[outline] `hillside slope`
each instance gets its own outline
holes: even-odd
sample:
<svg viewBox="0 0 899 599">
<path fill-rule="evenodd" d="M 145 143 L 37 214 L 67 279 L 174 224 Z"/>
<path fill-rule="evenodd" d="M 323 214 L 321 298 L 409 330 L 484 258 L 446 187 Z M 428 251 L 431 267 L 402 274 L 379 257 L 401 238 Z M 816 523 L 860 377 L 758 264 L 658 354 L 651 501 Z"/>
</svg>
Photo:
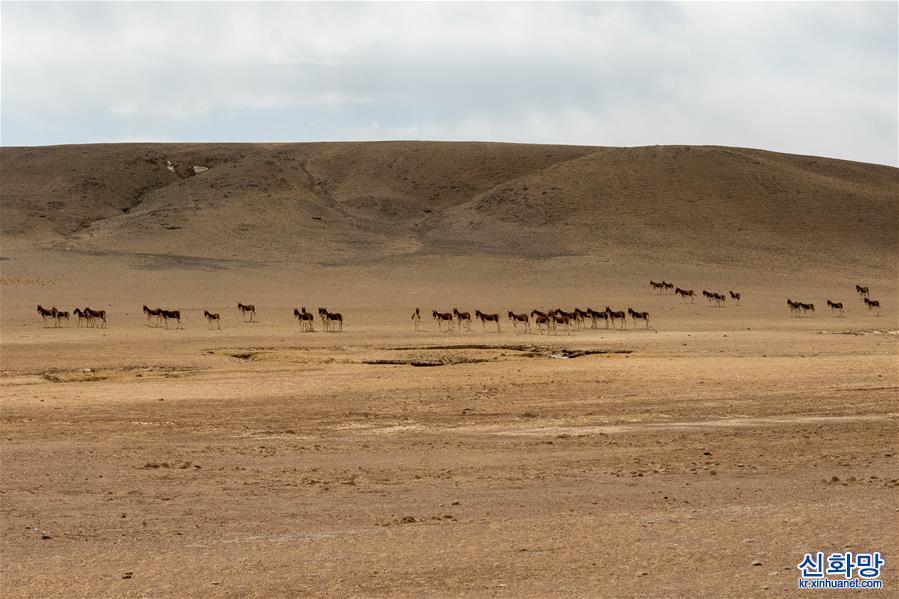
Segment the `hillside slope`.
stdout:
<svg viewBox="0 0 899 599">
<path fill-rule="evenodd" d="M 585 256 L 623 264 L 658 261 L 742 265 L 791 261 L 894 268 L 897 252 L 899 170 L 889 167 L 736 148 L 678 146 L 626 148 L 427 142 L 383 142 L 375 143 L 245 144 L 123 144 L 0 149 L 0 223 L 4 245 L 113 254 L 156 254 L 285 263 L 353 264 L 409 257 L 427 258 L 489 255 L 537 259 L 558 256 Z M 194 174 L 193 165 L 209 169 Z"/>
</svg>

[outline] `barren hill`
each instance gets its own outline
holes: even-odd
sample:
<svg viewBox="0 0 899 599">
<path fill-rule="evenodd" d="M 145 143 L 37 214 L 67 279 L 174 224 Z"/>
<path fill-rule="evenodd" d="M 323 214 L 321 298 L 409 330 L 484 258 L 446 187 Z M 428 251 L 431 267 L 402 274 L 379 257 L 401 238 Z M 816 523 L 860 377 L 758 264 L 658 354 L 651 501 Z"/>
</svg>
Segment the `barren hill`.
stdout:
<svg viewBox="0 0 899 599">
<path fill-rule="evenodd" d="M 736 148 L 683 146 L 613 148 L 477 143 L 384 142 L 376 143 L 236 144 L 129 144 L 0 149 L 0 223 L 5 247 L 53 248 L 105 254 L 146 254 L 298 264 L 360 264 L 413 257 L 484 256 L 532 259 L 587 256 L 618 264 L 663 262 L 749 266 L 769 263 L 895 269 L 897 250 L 899 170 L 889 167 Z"/>
</svg>

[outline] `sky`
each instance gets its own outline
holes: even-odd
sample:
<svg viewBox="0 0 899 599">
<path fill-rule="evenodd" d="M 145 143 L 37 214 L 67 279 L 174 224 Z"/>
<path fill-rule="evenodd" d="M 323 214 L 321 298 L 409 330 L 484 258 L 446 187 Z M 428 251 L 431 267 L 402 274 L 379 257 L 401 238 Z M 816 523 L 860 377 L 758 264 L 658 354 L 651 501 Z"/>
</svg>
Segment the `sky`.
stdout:
<svg viewBox="0 0 899 599">
<path fill-rule="evenodd" d="M 614 146 L 709 144 L 749 147 L 897 165 L 897 53 L 897 2 L 871 3 L 435 3 L 1 3 L 0 10 L 0 144 L 5 146 L 144 141 L 345 141 L 398 139 L 469 140 Z"/>
</svg>

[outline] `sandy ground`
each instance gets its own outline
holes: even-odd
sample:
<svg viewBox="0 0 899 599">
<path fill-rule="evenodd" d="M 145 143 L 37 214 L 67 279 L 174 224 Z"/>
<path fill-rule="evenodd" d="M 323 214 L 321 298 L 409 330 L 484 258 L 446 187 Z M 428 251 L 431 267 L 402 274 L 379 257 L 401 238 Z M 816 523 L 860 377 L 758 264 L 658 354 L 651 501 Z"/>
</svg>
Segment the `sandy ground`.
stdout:
<svg viewBox="0 0 899 599">
<path fill-rule="evenodd" d="M 840 319 L 820 309 L 810 318 L 790 318 L 783 303 L 786 284 L 764 295 L 763 272 L 741 306 L 716 308 L 653 295 L 641 278 L 618 285 L 608 301 L 621 310 L 628 299 L 654 314 L 650 330 L 590 330 L 550 337 L 514 333 L 505 319 L 502 332 L 438 333 L 429 318 L 416 333 L 409 322 L 411 306 L 475 309 L 471 287 L 452 297 L 435 277 L 395 305 L 385 300 L 407 284 L 382 271 L 364 298 L 346 296 L 356 280 L 315 277 L 316 300 L 348 315 L 343 334 L 300 333 L 289 317 L 291 305 L 259 280 L 254 294 L 208 274 L 177 279 L 191 294 L 184 297 L 185 331 L 147 327 L 139 311 L 142 297 L 173 297 L 163 274 L 146 273 L 145 286 L 115 293 L 117 270 L 91 287 L 74 275 L 11 273 L 7 267 L 0 324 L 2 415 L 2 561 L 0 579 L 5 597 L 272 596 L 783 596 L 795 593 L 799 562 L 806 551 L 881 551 L 886 557 L 884 597 L 897 589 L 897 336 L 896 311 L 868 314 L 848 288 L 841 291 L 850 311 Z M 108 291 L 109 329 L 43 329 L 34 303 L 90 303 Z M 482 309 L 533 308 L 511 284 L 494 289 Z M 208 331 L 199 316 L 213 290 L 226 321 L 222 331 Z M 259 304 L 258 324 L 240 323 L 231 298 Z M 545 287 L 540 293 L 566 306 L 582 302 L 576 290 Z"/>
</svg>

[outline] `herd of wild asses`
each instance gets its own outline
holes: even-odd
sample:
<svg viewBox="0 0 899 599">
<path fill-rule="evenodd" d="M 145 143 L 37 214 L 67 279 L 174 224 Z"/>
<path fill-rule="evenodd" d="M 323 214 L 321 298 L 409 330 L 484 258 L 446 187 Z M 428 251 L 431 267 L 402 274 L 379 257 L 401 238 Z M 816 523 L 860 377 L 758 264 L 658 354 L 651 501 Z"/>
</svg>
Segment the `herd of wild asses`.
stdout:
<svg viewBox="0 0 899 599">
<path fill-rule="evenodd" d="M 624 311 L 616 311 L 606 305 L 602 310 L 575 308 L 569 312 L 560 308 L 548 309 L 534 309 L 530 313 L 508 310 L 505 317 L 511 324 L 515 332 L 550 334 L 597 328 L 601 320 L 605 328 L 624 328 L 629 317 L 635 329 L 642 320 L 645 328 L 649 328 L 650 313 L 629 307 Z M 484 313 L 478 309 L 471 313 L 454 308 L 450 311 L 431 310 L 439 331 L 470 331 L 473 320 L 480 320 L 483 331 L 492 330 L 501 333 L 501 313 Z M 142 310 L 148 326 L 169 328 L 169 322 L 174 323 L 176 329 L 183 329 L 181 310 L 153 309 L 144 304 Z M 74 309 L 71 313 L 77 320 L 77 326 L 104 328 L 108 325 L 106 310 L 96 310 L 86 307 Z M 69 326 L 70 312 L 38 305 L 37 311 L 46 327 L 61 327 L 63 321 Z M 694 289 L 683 289 L 665 281 L 650 281 L 651 289 L 661 295 L 671 293 L 678 296 L 685 302 L 693 303 L 695 298 Z M 343 332 L 343 314 L 319 307 L 317 311 L 323 332 Z M 304 307 L 292 309 L 302 332 L 315 332 L 315 316 Z M 815 311 L 815 304 L 786 299 L 791 316 L 801 317 Z M 869 287 L 856 284 L 856 290 L 867 310 L 879 315 L 880 301 L 869 298 Z M 256 323 L 256 305 L 237 302 L 237 308 L 244 323 Z M 702 296 L 717 307 L 724 307 L 727 298 L 726 294 L 702 289 Z M 204 310 L 204 317 L 209 328 L 217 330 L 222 328 L 222 314 Z M 840 317 L 844 315 L 844 303 L 827 299 L 826 304 L 833 314 Z M 419 331 L 421 324 L 421 309 L 416 307 L 412 315 L 413 329 Z M 730 300 L 739 305 L 742 293 L 728 290 Z"/>
<path fill-rule="evenodd" d="M 142 310 L 148 327 L 157 327 L 164 326 L 167 330 L 171 321 L 176 329 L 183 329 L 181 310 L 174 310 L 159 308 L 153 308 L 143 305 Z M 76 307 L 71 314 L 77 318 L 77 326 L 84 326 L 105 328 L 107 324 L 107 314 L 105 310 L 95 310 L 88 307 L 82 309 Z M 69 325 L 70 313 L 53 307 L 48 309 L 39 304 L 36 309 L 43 321 L 45 328 L 51 327 L 56 328 L 62 326 L 62 321 Z M 340 312 L 331 312 L 321 306 L 317 311 L 322 323 L 322 330 L 326 332 L 342 332 L 344 317 Z M 313 315 L 303 307 L 292 311 L 303 332 L 315 332 Z M 245 323 L 256 323 L 256 309 L 254 305 L 239 303 L 237 308 Z M 210 329 L 220 330 L 222 321 L 221 314 L 204 309 L 204 317 Z"/>
<path fill-rule="evenodd" d="M 177 324 L 177 328 L 183 328 L 180 310 L 151 309 L 145 304 L 142 309 L 147 319 L 147 326 L 159 326 L 161 321 L 168 329 L 168 320 L 174 320 Z M 325 308 L 320 307 L 317 312 L 322 321 L 322 330 L 329 332 L 339 332 L 343 330 L 343 317 L 341 313 L 330 312 Z M 314 316 L 304 308 L 294 308 L 293 315 L 298 321 L 303 332 L 314 332 Z M 250 323 L 256 323 L 256 305 L 237 302 L 237 308 L 242 317 L 243 322 Z M 221 329 L 222 318 L 221 314 L 204 310 L 204 317 L 209 328 L 217 330 Z"/>
<path fill-rule="evenodd" d="M 623 329 L 628 315 L 636 328 L 638 321 L 643 321 L 647 329 L 649 325 L 649 312 L 635 310 L 629 307 L 627 311 L 615 311 L 606 305 L 605 310 L 581 309 L 576 307 L 571 311 L 566 311 L 560 308 L 540 310 L 536 308 L 529 313 L 517 313 L 512 310 L 507 310 L 507 318 L 511 323 L 515 332 L 519 332 L 519 326 L 524 333 L 557 334 L 561 331 L 568 333 L 585 328 L 597 329 L 599 320 L 603 322 L 606 328 L 614 328 L 617 321 L 620 325 Z M 432 310 L 432 318 L 436 322 L 439 331 L 470 331 L 473 319 L 481 321 L 483 331 L 494 330 L 501 333 L 501 315 L 497 313 L 485 313 L 476 308 L 473 315 L 454 307 L 452 311 L 443 312 L 438 310 Z M 416 331 L 420 330 L 421 316 L 421 308 L 415 308 L 412 317 L 413 327 Z"/>
<path fill-rule="evenodd" d="M 812 303 L 806 303 L 787 299 L 787 305 L 792 316 L 797 317 L 803 316 L 815 311 L 815 305 Z M 879 300 L 873 300 L 869 298 L 869 287 L 856 284 L 856 292 L 862 298 L 863 304 L 870 312 L 876 312 L 879 316 L 880 304 Z M 826 304 L 832 313 L 841 317 L 844 315 L 844 306 L 842 302 L 837 302 L 827 299 Z"/>
<path fill-rule="evenodd" d="M 76 308 L 72 311 L 71 315 L 77 318 L 77 326 L 84 326 L 100 328 L 106 328 L 107 323 L 106 310 L 94 310 L 86 306 L 84 309 Z M 45 327 L 52 322 L 52 326 L 57 327 L 61 326 L 61 321 L 65 320 L 68 327 L 71 312 L 59 310 L 55 307 L 47 309 L 38 304 L 37 311 L 43 321 Z"/>
<path fill-rule="evenodd" d="M 673 293 L 681 297 L 685 301 L 693 302 L 695 294 L 693 289 L 683 289 L 665 281 L 658 282 L 650 280 L 650 287 L 659 294 Z M 796 301 L 787 298 L 787 303 L 791 316 L 800 317 L 815 311 L 815 304 Z M 856 284 L 856 292 L 862 297 L 863 303 L 869 311 L 875 311 L 879 316 L 880 304 L 879 300 L 873 300 L 869 298 L 869 287 Z M 728 298 L 722 293 L 702 290 L 703 298 L 719 307 L 723 307 Z M 844 307 L 842 302 L 837 302 L 827 299 L 826 303 L 833 313 L 841 317 L 844 315 Z M 741 300 L 741 293 L 729 289 L 728 293 L 732 301 L 739 304 Z"/>
<path fill-rule="evenodd" d="M 695 298 L 695 293 L 693 289 L 683 289 L 665 281 L 657 282 L 650 279 L 650 287 L 660 295 L 669 294 L 673 293 L 678 296 L 685 302 L 693 303 Z M 708 302 L 713 303 L 719 307 L 723 307 L 727 297 L 722 293 L 702 290 L 702 295 Z M 728 292 L 731 300 L 739 304 L 742 297 L 741 293 L 730 290 Z"/>
</svg>

